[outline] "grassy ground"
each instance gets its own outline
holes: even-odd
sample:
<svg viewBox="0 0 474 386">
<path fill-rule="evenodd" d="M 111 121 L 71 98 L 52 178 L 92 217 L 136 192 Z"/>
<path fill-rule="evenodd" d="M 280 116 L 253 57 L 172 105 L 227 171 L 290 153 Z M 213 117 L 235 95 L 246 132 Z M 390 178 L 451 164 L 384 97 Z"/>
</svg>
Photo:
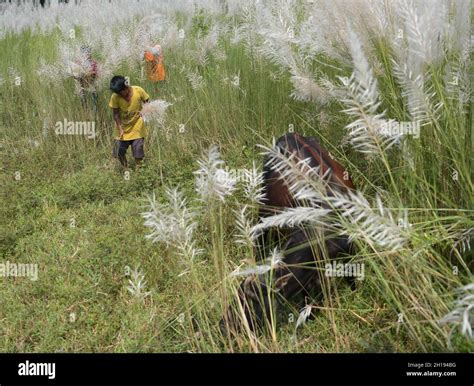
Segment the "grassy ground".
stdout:
<svg viewBox="0 0 474 386">
<path fill-rule="evenodd" d="M 207 83 L 201 90 L 193 90 L 180 70 L 188 61 L 184 47 L 166 52 L 167 82 L 157 87 L 139 78 L 139 67 L 124 67 L 118 72 L 131 77 L 131 83 L 142 86 L 154 97 L 171 102 L 165 127 L 152 127 L 146 146 L 146 166 L 126 179 L 111 154 L 113 136 L 111 114 L 107 107 L 110 94 L 105 87 L 99 94 L 99 109 L 96 116 L 81 107 L 79 98 L 74 95 L 72 80 L 52 85 L 34 74 L 39 57 L 54 59 L 59 35 L 33 36 L 27 33 L 0 41 L 0 71 L 8 80 L 10 66 L 23 75 L 20 87 L 8 81 L 0 88 L 1 104 L 2 169 L 1 248 L 3 261 L 38 263 L 39 281 L 17 278 L 0 278 L 0 351 L 16 352 L 65 351 L 123 352 L 188 351 L 356 352 L 363 351 L 445 351 L 448 331 L 435 322 L 447 312 L 453 300 L 451 290 L 469 281 L 471 256 L 449 255 L 450 236 L 443 226 L 450 223 L 472 228 L 473 218 L 466 210 L 472 207 L 472 186 L 470 182 L 470 136 L 466 118 L 450 119 L 457 111 L 446 109 L 446 121 L 457 122 L 449 131 L 431 126 L 432 134 L 412 142 L 416 166 L 410 167 L 395 149 L 384 158 L 370 163 L 349 148 L 338 146 L 348 119 L 337 102 L 321 107 L 290 99 L 291 87 L 287 74 L 277 82 L 270 77 L 276 68 L 261 59 L 250 60 L 242 47 L 220 42 L 228 57 L 223 62 L 211 57 L 208 64 L 197 69 Z M 244 259 L 251 260 L 248 251 L 233 244 L 232 237 L 235 227 L 233 212 L 240 198 L 205 210 L 195 200 L 193 171 L 197 169 L 196 160 L 210 144 L 218 144 L 227 166 L 238 169 L 262 163 L 257 146 L 285 133 L 291 123 L 299 134 L 318 136 L 328 149 L 348 168 L 357 187 L 369 195 L 379 186 L 396 209 L 401 203 L 412 210 L 411 220 L 417 231 L 407 249 L 395 254 L 376 253 L 362 243 L 357 258 L 366 263 L 365 278 L 354 292 L 341 280 L 331 284 L 332 292 L 313 318 L 295 333 L 298 311 L 289 305 L 278 313 L 278 328 L 255 339 L 244 334 L 232 341 L 221 335 L 217 326 L 225 305 L 221 290 L 230 292 L 238 283 L 236 279 L 222 281 L 213 263 L 216 258 L 224 261 L 227 272 Z M 184 270 L 174 250 L 144 239 L 148 232 L 139 213 L 145 211 L 146 195 L 154 191 L 161 201 L 166 186 L 178 186 L 200 211 L 197 245 L 205 250 L 186 275 L 177 276 Z M 97 139 L 54 135 L 53 123 L 67 119 L 71 121 L 96 120 Z M 127 292 L 128 267 L 141 267 L 151 295 L 140 301 Z M 472 351 L 472 341 L 455 333 L 453 340 L 454 351 Z M 221 81 L 240 73 L 239 90 Z M 388 76 L 381 80 L 381 89 L 396 93 Z M 403 107 L 390 105 L 393 113 L 403 117 Z M 451 167 L 458 169 L 460 181 L 451 180 Z M 459 275 L 453 275 L 452 266 L 459 266 Z"/>
</svg>

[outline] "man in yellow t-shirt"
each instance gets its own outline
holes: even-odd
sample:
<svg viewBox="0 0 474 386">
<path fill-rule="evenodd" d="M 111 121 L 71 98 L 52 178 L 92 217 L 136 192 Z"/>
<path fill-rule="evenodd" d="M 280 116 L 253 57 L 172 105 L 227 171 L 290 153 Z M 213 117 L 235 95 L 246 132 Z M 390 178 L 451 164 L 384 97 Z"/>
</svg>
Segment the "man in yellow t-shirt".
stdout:
<svg viewBox="0 0 474 386">
<path fill-rule="evenodd" d="M 140 86 L 129 86 L 124 76 L 114 76 L 110 83 L 110 88 L 113 92 L 108 106 L 113 109 L 113 116 L 116 124 L 117 134 L 114 150 L 114 156 L 118 158 L 123 167 L 127 170 L 128 166 L 126 156 L 126 152 L 129 146 L 132 145 L 132 152 L 138 167 L 144 158 L 144 139 L 147 133 L 147 130 L 140 112 L 144 103 L 149 102 L 149 96 Z"/>
</svg>

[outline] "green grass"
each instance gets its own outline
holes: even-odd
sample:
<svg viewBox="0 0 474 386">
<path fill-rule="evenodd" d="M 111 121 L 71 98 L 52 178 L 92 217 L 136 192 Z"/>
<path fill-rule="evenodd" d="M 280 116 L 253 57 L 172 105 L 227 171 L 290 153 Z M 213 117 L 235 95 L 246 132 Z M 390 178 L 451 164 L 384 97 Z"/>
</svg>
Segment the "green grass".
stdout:
<svg viewBox="0 0 474 386">
<path fill-rule="evenodd" d="M 139 68 L 123 68 L 116 72 L 131 76 L 131 83 L 144 87 L 153 97 L 174 103 L 168 110 L 166 128 L 152 127 L 146 146 L 146 167 L 125 179 L 112 155 L 112 116 L 107 106 L 110 93 L 105 86 L 99 93 L 99 110 L 96 118 L 97 139 L 54 136 L 52 122 L 91 119 L 91 113 L 82 109 L 71 80 L 55 85 L 36 77 L 35 69 L 40 56 L 54 60 L 58 33 L 41 37 L 26 33 L 0 40 L 0 75 L 8 80 L 8 67 L 15 67 L 23 76 L 21 87 L 6 83 L 0 90 L 2 172 L 1 243 L 2 261 L 38 263 L 39 279 L 35 282 L 22 278 L 0 278 L 0 351 L 15 352 L 73 351 L 115 352 L 190 351 L 194 352 L 245 351 L 273 352 L 446 351 L 448 329 L 439 327 L 435 321 L 450 310 L 453 289 L 471 281 L 472 255 L 449 254 L 453 239 L 448 227 L 467 228 L 473 226 L 472 207 L 471 158 L 469 117 L 449 104 L 439 124 L 423 129 L 420 141 L 411 141 L 416 166 L 411 169 L 395 150 L 370 163 L 351 149 L 338 146 L 348 119 L 341 111 L 343 106 L 335 102 L 323 107 L 290 99 L 291 87 L 287 74 L 278 83 L 269 76 L 276 68 L 260 59 L 249 61 L 243 47 L 221 41 L 228 58 L 220 62 L 211 57 L 209 65 L 197 68 L 207 83 L 203 90 L 193 91 L 180 69 L 183 64 L 192 67 L 184 46 L 166 52 L 167 82 L 157 89 L 146 81 L 139 81 Z M 299 310 L 288 304 L 277 312 L 278 323 L 254 340 L 244 333 L 232 340 L 222 336 L 217 326 L 228 300 L 239 281 L 226 278 L 232 267 L 244 260 L 253 260 L 248 251 L 235 245 L 231 239 L 235 226 L 232 212 L 238 205 L 238 197 L 206 209 L 195 202 L 193 170 L 202 151 L 212 144 L 218 144 L 228 167 L 243 168 L 262 161 L 256 146 L 286 133 L 291 123 L 299 134 L 314 135 L 349 169 L 358 189 L 372 195 L 376 186 L 386 190 L 386 199 L 395 207 L 413 208 L 411 219 L 415 228 L 409 247 L 394 254 L 378 253 L 360 241 L 357 259 L 366 263 L 366 278 L 353 293 L 342 280 L 330 284 L 331 295 L 326 297 L 315 317 L 294 333 L 294 324 Z M 205 253 L 191 265 L 189 274 L 178 276 L 184 269 L 175 250 L 144 240 L 148 231 L 143 225 L 144 197 L 153 191 L 161 198 L 166 186 L 178 186 L 200 211 L 197 244 Z M 139 302 L 127 291 L 126 267 L 141 267 L 152 295 Z M 392 117 L 402 120 L 406 117 L 394 79 L 381 77 L 381 88 Z M 454 335 L 454 351 L 473 351 L 473 343 L 460 335 Z M 240 91 L 223 84 L 220 79 L 240 73 Z M 452 167 L 460 173 L 458 182 L 450 178 Z M 42 136 L 45 119 L 49 121 L 48 136 Z M 380 41 L 378 56 L 389 55 Z M 178 133 L 179 124 L 185 124 L 185 133 Z M 453 275 L 452 266 L 459 266 L 459 275 Z M 38 140 L 39 146 L 31 146 L 27 140 Z M 404 315 L 403 323 L 399 323 L 399 313 Z"/>
</svg>

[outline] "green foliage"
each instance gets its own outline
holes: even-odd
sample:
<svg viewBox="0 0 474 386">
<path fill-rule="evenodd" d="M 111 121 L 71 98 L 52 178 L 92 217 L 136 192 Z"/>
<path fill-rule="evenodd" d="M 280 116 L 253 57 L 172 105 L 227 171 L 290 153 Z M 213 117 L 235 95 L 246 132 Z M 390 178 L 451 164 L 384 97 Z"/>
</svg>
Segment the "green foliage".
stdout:
<svg viewBox="0 0 474 386">
<path fill-rule="evenodd" d="M 212 24 L 212 18 L 207 14 L 203 8 L 197 9 L 192 18 L 192 23 L 191 32 L 193 37 L 202 36 L 207 35 L 209 31 Z"/>
</svg>

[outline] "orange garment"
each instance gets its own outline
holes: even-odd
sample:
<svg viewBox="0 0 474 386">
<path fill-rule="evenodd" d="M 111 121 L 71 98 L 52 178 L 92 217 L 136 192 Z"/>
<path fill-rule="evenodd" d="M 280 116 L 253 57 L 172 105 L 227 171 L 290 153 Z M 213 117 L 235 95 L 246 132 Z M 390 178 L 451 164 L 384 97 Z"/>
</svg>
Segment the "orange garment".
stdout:
<svg viewBox="0 0 474 386">
<path fill-rule="evenodd" d="M 165 67 L 164 67 L 162 55 L 155 55 L 149 51 L 145 51 L 145 63 L 147 74 L 148 79 L 151 81 L 156 82 L 165 80 Z"/>
</svg>

